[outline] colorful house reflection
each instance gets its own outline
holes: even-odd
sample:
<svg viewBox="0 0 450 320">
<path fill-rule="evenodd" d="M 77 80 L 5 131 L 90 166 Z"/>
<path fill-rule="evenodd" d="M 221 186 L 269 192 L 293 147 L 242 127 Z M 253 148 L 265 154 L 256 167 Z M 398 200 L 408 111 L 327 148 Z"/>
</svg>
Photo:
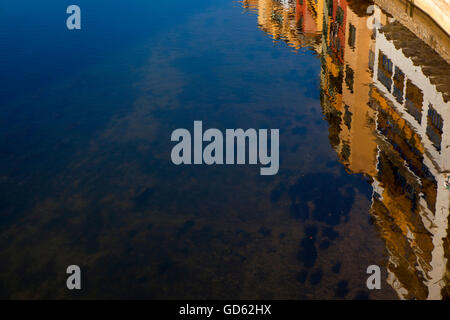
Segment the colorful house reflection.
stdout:
<svg viewBox="0 0 450 320">
<path fill-rule="evenodd" d="M 372 182 L 373 192 L 370 212 L 388 251 L 388 282 L 402 299 L 438 299 L 450 297 L 450 241 L 449 232 L 450 194 L 448 186 L 450 173 L 450 62 L 448 51 L 450 40 L 447 32 L 437 27 L 409 2 L 401 0 L 349 1 L 343 0 L 289 1 L 257 0 L 259 27 L 276 39 L 285 39 L 293 48 L 312 47 L 321 58 L 321 102 L 323 114 L 329 125 L 330 144 L 349 173 L 365 174 Z M 316 32 L 322 32 L 318 46 Z"/>
</svg>

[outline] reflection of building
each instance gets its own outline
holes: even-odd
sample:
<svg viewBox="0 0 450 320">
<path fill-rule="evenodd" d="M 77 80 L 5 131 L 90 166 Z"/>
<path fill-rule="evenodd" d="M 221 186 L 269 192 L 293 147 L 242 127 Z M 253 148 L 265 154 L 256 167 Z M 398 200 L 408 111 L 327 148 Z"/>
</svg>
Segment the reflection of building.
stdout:
<svg viewBox="0 0 450 320">
<path fill-rule="evenodd" d="M 329 123 L 330 143 L 338 154 L 340 160 L 351 173 L 363 173 L 373 178 L 372 214 L 375 218 L 389 253 L 388 281 L 402 298 L 432 299 L 446 297 L 449 293 L 449 258 L 448 223 L 450 193 L 446 190 L 445 180 L 450 170 L 450 111 L 448 81 L 450 66 L 433 50 L 404 26 L 392 20 L 376 6 L 375 19 L 383 25 L 379 30 L 370 30 L 367 26 L 367 17 L 363 10 L 354 10 L 354 4 L 343 1 L 331 0 L 325 4 L 322 58 L 322 89 L 321 96 L 323 111 Z"/>
<path fill-rule="evenodd" d="M 373 52 L 374 41 L 371 40 L 372 32 L 367 26 L 367 17 L 361 14 L 358 10 L 354 11 L 348 5 L 346 1 L 333 1 L 328 1 L 324 12 L 326 29 L 324 31 L 324 48 L 322 52 L 322 104 L 326 115 L 330 123 L 330 140 L 339 157 L 340 161 L 352 172 L 356 173 L 375 174 L 375 156 L 376 144 L 373 136 L 375 111 L 368 106 L 369 98 L 369 86 L 372 76 L 370 66 L 372 62 L 368 52 Z"/>
<path fill-rule="evenodd" d="M 345 62 L 343 93 L 344 117 L 344 131 L 348 138 L 344 138 L 350 148 L 351 152 L 348 156 L 348 164 L 351 171 L 357 173 L 363 173 L 371 175 L 375 173 L 375 163 L 373 155 L 375 151 L 376 145 L 373 133 L 375 126 L 373 120 L 375 116 L 375 111 L 368 104 L 369 91 L 370 89 L 369 85 L 372 74 L 371 68 L 373 61 L 371 61 L 372 56 L 368 53 L 373 52 L 374 42 L 371 40 L 372 32 L 367 26 L 367 18 L 359 13 L 352 10 L 351 6 L 349 6 L 346 14 L 345 39 L 344 64 Z"/>
<path fill-rule="evenodd" d="M 448 256 L 445 252 L 448 224 L 450 194 L 445 187 L 446 173 L 450 172 L 450 104 L 447 98 L 446 78 L 450 71 L 450 66 L 433 50 L 400 23 L 395 21 L 386 24 L 376 32 L 376 43 L 374 55 L 374 72 L 371 99 L 372 106 L 378 110 L 377 120 L 378 144 L 378 172 L 374 182 L 374 192 L 373 211 L 379 222 L 391 255 L 388 280 L 403 298 L 441 298 L 448 289 L 447 266 Z M 382 12 L 378 11 L 378 20 L 383 21 Z M 443 80 L 443 86 L 438 85 Z M 394 224 L 397 229 L 393 231 Z"/>
<path fill-rule="evenodd" d="M 373 19 L 375 29 L 368 28 L 370 0 L 299 0 L 293 1 L 249 0 L 244 2 L 257 4 L 259 27 L 276 39 L 283 39 L 296 48 L 311 46 L 321 57 L 321 102 L 324 115 L 329 124 L 330 143 L 348 172 L 365 174 L 371 178 L 373 189 L 371 212 L 389 254 L 387 281 L 396 291 L 401 299 L 429 299 L 450 298 L 450 239 L 449 234 L 450 194 L 446 182 L 450 173 L 450 39 L 445 31 L 435 26 L 409 2 L 402 0 L 375 0 Z M 317 41 L 316 32 L 322 32 L 321 43 Z"/>
<path fill-rule="evenodd" d="M 324 7 L 324 17 L 322 43 L 321 58 L 321 91 L 320 98 L 324 113 L 329 124 L 329 134 L 330 142 L 332 146 L 340 156 L 340 158 L 346 161 L 349 147 L 343 140 L 341 135 L 343 119 L 345 112 L 342 101 L 344 77 L 344 64 L 343 62 L 344 56 L 343 52 L 344 48 L 342 45 L 343 37 L 337 34 L 344 34 L 344 10 L 339 6 L 338 1 L 326 0 Z"/>
</svg>

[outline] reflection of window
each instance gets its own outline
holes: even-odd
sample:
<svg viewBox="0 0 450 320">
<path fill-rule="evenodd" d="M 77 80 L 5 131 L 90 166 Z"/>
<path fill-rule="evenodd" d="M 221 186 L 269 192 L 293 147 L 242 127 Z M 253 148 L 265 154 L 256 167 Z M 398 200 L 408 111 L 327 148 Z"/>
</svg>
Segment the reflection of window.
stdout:
<svg viewBox="0 0 450 320">
<path fill-rule="evenodd" d="M 348 161 L 351 154 L 350 146 L 349 146 L 347 142 L 344 142 L 341 151 L 341 156 L 343 160 L 344 161 Z"/>
<path fill-rule="evenodd" d="M 314 1 L 308 0 L 308 10 L 311 14 L 314 19 L 317 19 L 317 15 L 318 16 L 316 8 L 317 4 L 317 0 L 312 0 Z M 296 4 L 292 3 L 293 6 Z M 295 2 L 294 0 L 293 2 Z"/>
<path fill-rule="evenodd" d="M 379 169 L 378 174 L 379 180 L 384 184 L 389 187 L 389 191 L 394 197 L 401 196 L 405 196 L 410 200 L 409 205 L 414 205 L 415 201 L 416 202 L 418 190 L 411 184 L 401 171 L 399 165 L 394 163 L 384 152 L 380 153 L 378 168 Z M 406 204 L 405 202 L 400 205 Z"/>
<path fill-rule="evenodd" d="M 303 31 L 303 29 L 304 19 L 302 15 L 298 21 L 297 27 L 297 31 L 300 33 L 304 32 Z"/>
<path fill-rule="evenodd" d="M 354 72 L 352 68 L 347 65 L 346 70 L 346 74 L 345 81 L 348 88 L 351 92 L 352 93 L 353 93 L 354 79 Z"/>
<path fill-rule="evenodd" d="M 408 182 L 407 178 L 402 175 L 398 169 L 394 166 L 393 174 L 396 187 L 398 193 L 402 193 L 406 196 L 411 200 L 414 201 L 416 196 L 416 192 L 415 187 L 408 183 Z"/>
<path fill-rule="evenodd" d="M 355 48 L 356 34 L 356 28 L 351 23 L 349 26 L 349 37 L 348 42 L 349 46 L 353 49 Z"/>
<path fill-rule="evenodd" d="M 332 16 L 333 10 L 333 0 L 327 0 L 328 12 L 329 16 Z"/>
<path fill-rule="evenodd" d="M 401 70 L 400 68 L 396 67 L 395 70 L 394 80 L 396 80 L 400 83 L 403 84 L 404 80 L 404 74 Z"/>
<path fill-rule="evenodd" d="M 385 70 L 391 74 L 392 74 L 393 69 L 393 65 L 392 61 L 386 56 L 387 55 L 381 54 L 382 61 L 382 65 Z"/>
<path fill-rule="evenodd" d="M 375 53 L 371 50 L 369 50 L 369 65 L 368 65 L 370 70 L 373 71 L 375 58 Z"/>
<path fill-rule="evenodd" d="M 342 94 L 343 90 L 344 74 L 341 70 L 336 78 L 331 72 L 328 74 L 329 80 L 329 89 L 338 94 Z M 331 96 L 334 96 L 334 94 L 331 94 Z"/>
<path fill-rule="evenodd" d="M 403 103 L 403 96 L 404 84 L 405 76 L 403 72 L 397 67 L 395 67 L 394 81 L 393 90 L 393 94 L 398 102 L 401 104 Z"/>
<path fill-rule="evenodd" d="M 337 8 L 336 21 L 340 24 L 338 25 L 343 25 L 344 19 L 344 13 L 343 9 L 339 6 Z"/>
<path fill-rule="evenodd" d="M 331 146 L 335 149 L 337 149 L 337 148 L 340 143 L 340 138 L 341 126 L 342 118 L 341 120 L 342 113 L 330 106 L 330 110 L 326 112 L 325 116 L 329 124 L 329 138 Z"/>
<path fill-rule="evenodd" d="M 283 20 L 283 16 L 279 12 L 275 11 L 276 12 L 273 12 L 271 17 L 273 21 L 279 24 L 282 24 Z"/>
<path fill-rule="evenodd" d="M 433 175 L 425 165 L 423 165 L 424 177 L 422 180 L 422 194 L 427 204 L 427 207 L 434 213 L 436 209 L 436 205 L 437 193 L 438 185 Z"/>
<path fill-rule="evenodd" d="M 378 70 L 378 79 L 386 88 L 390 93 L 391 90 L 392 82 L 393 64 L 391 60 L 385 55 L 380 51 L 379 53 Z"/>
<path fill-rule="evenodd" d="M 347 126 L 350 131 L 351 128 L 352 116 L 353 114 L 349 110 L 350 107 L 347 105 L 345 106 L 344 121 L 345 125 Z"/>
<path fill-rule="evenodd" d="M 408 79 L 407 81 L 406 92 L 406 102 L 405 104 L 407 112 L 413 116 L 420 125 L 422 117 L 423 99 L 423 92 Z"/>
<path fill-rule="evenodd" d="M 435 148 L 439 151 L 441 150 L 441 146 L 443 129 L 443 119 L 441 115 L 435 110 L 431 104 L 429 106 L 427 118 L 427 128 L 426 133 L 430 140 L 433 144 Z"/>
</svg>

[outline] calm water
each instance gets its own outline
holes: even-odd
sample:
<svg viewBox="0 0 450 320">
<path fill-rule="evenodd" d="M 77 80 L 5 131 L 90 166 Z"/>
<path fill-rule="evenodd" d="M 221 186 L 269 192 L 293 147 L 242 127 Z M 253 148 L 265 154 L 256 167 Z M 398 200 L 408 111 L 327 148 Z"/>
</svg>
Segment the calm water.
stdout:
<svg viewBox="0 0 450 320">
<path fill-rule="evenodd" d="M 0 4 L 0 154 L 0 298 L 139 298 L 354 299 L 441 298 L 449 296 L 449 237 L 447 233 L 450 196 L 446 182 L 450 169 L 449 37 L 420 12 L 399 0 L 376 3 L 374 17 L 381 23 L 375 31 L 367 27 L 367 1 L 326 0 L 306 1 L 249 0 L 145 1 L 76 1 L 82 11 L 82 31 L 68 31 L 65 25 L 67 2 L 6 0 Z M 175 166 L 170 161 L 172 131 L 178 128 L 192 129 L 194 120 L 202 120 L 204 128 L 280 128 L 280 170 L 276 176 L 260 176 L 258 166 Z M 73 264 L 82 267 L 82 291 L 73 292 L 66 289 L 66 267 Z M 382 271 L 382 290 L 368 291 L 366 268 L 378 264 Z"/>
</svg>

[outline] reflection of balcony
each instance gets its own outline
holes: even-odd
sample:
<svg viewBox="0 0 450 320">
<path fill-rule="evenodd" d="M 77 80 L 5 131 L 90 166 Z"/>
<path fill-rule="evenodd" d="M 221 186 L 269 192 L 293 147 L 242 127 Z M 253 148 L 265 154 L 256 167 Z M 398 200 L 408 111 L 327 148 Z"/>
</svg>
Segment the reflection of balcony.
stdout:
<svg viewBox="0 0 450 320">
<path fill-rule="evenodd" d="M 443 120 L 441 115 L 430 105 L 428 110 L 427 123 L 427 129 L 426 131 L 427 135 L 433 144 L 437 151 L 441 151 L 441 147 L 443 130 Z"/>
</svg>

